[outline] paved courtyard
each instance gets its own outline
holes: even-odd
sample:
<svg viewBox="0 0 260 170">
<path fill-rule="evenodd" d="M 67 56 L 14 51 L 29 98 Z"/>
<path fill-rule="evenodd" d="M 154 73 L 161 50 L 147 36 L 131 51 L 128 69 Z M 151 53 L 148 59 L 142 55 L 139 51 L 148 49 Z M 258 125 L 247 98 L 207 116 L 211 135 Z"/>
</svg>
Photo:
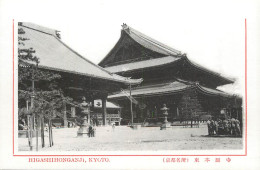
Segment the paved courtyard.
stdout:
<svg viewBox="0 0 260 170">
<path fill-rule="evenodd" d="M 54 146 L 49 148 L 48 143 L 48 137 L 45 132 L 46 147 L 44 148 L 39 147 L 39 150 L 50 151 L 106 151 L 139 150 L 148 150 L 152 151 L 161 150 L 210 150 L 215 149 L 219 150 L 224 149 L 243 149 L 243 138 L 236 138 L 224 137 L 220 138 L 214 137 L 205 137 L 202 135 L 207 135 L 207 129 L 206 125 L 203 125 L 198 128 L 191 128 L 175 127 L 166 130 L 162 130 L 158 127 L 143 127 L 137 130 L 134 130 L 126 126 L 117 126 L 113 131 L 112 127 L 96 127 L 96 137 L 88 138 L 89 137 L 79 138 L 77 136 L 77 132 L 78 128 L 69 128 L 53 129 L 54 141 Z M 19 146 L 19 151 L 25 151 L 29 150 L 27 138 L 18 138 Z M 33 140 L 35 146 L 35 137 Z M 39 139 L 39 145 L 40 143 L 40 137 Z"/>
</svg>

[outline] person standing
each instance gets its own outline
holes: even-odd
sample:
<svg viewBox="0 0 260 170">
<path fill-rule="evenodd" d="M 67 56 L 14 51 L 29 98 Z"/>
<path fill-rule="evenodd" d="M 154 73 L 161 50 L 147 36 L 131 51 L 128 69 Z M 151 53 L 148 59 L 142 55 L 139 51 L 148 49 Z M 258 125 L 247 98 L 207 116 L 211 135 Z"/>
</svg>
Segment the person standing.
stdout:
<svg viewBox="0 0 260 170">
<path fill-rule="evenodd" d="M 231 134 L 233 135 L 237 135 L 236 128 L 236 122 L 235 118 L 232 118 L 231 121 Z"/>
<path fill-rule="evenodd" d="M 228 126 L 228 122 L 225 118 L 223 121 L 224 133 L 224 135 L 228 135 L 229 133 Z"/>
<path fill-rule="evenodd" d="M 214 121 L 214 126 L 215 134 L 218 135 L 218 132 L 219 124 L 217 120 Z"/>
<path fill-rule="evenodd" d="M 92 137 L 93 131 L 92 133 L 93 130 L 91 125 L 89 125 L 89 137 Z"/>
<path fill-rule="evenodd" d="M 112 126 L 113 132 L 115 129 L 115 123 L 113 123 Z"/>
<path fill-rule="evenodd" d="M 92 136 L 95 137 L 96 133 L 96 127 L 94 125 L 92 132 L 93 132 Z"/>
<path fill-rule="evenodd" d="M 208 135 L 211 135 L 211 124 L 210 126 L 211 123 L 209 119 L 207 121 L 208 133 Z"/>
<path fill-rule="evenodd" d="M 210 127 L 211 131 L 210 129 L 211 135 L 214 135 L 215 128 L 215 124 L 213 118 L 210 122 Z"/>
<path fill-rule="evenodd" d="M 235 124 L 236 128 L 235 126 L 237 134 L 235 135 L 240 136 L 241 135 L 240 122 L 237 118 Z"/>
</svg>

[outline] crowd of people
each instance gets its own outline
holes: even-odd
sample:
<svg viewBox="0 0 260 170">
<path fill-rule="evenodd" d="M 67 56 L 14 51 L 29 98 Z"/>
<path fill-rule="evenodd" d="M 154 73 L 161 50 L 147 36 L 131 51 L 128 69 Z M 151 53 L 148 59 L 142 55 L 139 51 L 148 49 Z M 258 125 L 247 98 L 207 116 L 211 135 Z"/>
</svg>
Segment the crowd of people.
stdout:
<svg viewBox="0 0 260 170">
<path fill-rule="evenodd" d="M 214 120 L 212 119 L 207 121 L 208 131 L 208 133 L 210 136 L 215 135 L 228 135 L 237 136 L 241 136 L 240 120 L 233 118 L 231 119 L 226 119 L 222 120 L 220 119 Z"/>
</svg>

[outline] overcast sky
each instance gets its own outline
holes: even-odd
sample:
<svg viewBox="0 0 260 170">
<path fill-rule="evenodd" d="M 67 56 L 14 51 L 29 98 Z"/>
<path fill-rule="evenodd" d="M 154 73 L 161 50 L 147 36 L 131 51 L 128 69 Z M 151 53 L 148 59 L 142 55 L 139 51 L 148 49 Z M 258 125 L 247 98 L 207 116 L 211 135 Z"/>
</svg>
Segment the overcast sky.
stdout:
<svg viewBox="0 0 260 170">
<path fill-rule="evenodd" d="M 110 0 L 80 1 L 26 1 L 20 0 L 13 3 L 6 1 L 0 1 L 1 10 L 10 9 L 4 13 L 17 21 L 31 22 L 61 31 L 61 39 L 72 48 L 88 59 L 98 64 L 114 46 L 120 36 L 121 25 L 125 23 L 139 31 L 159 41 L 187 54 L 189 59 L 210 69 L 229 77 L 237 79 L 236 83 L 232 86 L 224 88 L 222 90 L 243 94 L 245 55 L 245 17 L 251 25 L 257 22 L 256 16 L 257 2 L 236 1 L 184 0 L 179 1 L 169 0 L 163 0 L 157 1 L 147 0 L 133 0 L 129 1 L 119 0 L 114 1 Z"/>
</svg>

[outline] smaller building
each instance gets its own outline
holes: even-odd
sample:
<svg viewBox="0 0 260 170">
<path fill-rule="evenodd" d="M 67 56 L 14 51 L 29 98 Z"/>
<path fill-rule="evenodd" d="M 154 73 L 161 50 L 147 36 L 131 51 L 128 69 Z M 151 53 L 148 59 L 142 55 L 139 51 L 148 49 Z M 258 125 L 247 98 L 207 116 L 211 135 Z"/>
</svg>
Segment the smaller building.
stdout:
<svg viewBox="0 0 260 170">
<path fill-rule="evenodd" d="M 107 125 L 111 125 L 114 124 L 117 126 L 121 125 L 121 119 L 122 121 L 121 114 L 121 107 L 111 102 L 108 102 L 107 100 L 106 104 L 107 112 L 106 119 Z M 102 106 L 102 100 L 95 100 L 94 103 L 94 108 L 92 104 L 90 119 L 90 122 L 94 125 L 99 126 L 103 125 Z M 71 109 L 67 111 L 67 116 L 68 127 L 73 127 L 80 124 L 82 120 L 79 116 L 76 115 L 76 112 L 79 113 L 82 111 L 80 108 L 71 107 Z M 63 116 L 61 113 L 57 112 L 55 112 L 52 119 L 54 127 L 64 127 L 64 121 Z"/>
<path fill-rule="evenodd" d="M 121 123 L 121 107 L 111 102 L 106 102 L 107 114 L 106 118 L 106 122 L 108 122 L 108 125 L 116 124 L 114 125 L 119 126 Z M 96 120 L 96 125 L 102 125 L 102 120 L 103 122 L 102 115 L 102 101 L 100 100 L 95 100 L 94 103 L 94 108 L 92 114 L 91 113 L 92 120 Z"/>
</svg>

